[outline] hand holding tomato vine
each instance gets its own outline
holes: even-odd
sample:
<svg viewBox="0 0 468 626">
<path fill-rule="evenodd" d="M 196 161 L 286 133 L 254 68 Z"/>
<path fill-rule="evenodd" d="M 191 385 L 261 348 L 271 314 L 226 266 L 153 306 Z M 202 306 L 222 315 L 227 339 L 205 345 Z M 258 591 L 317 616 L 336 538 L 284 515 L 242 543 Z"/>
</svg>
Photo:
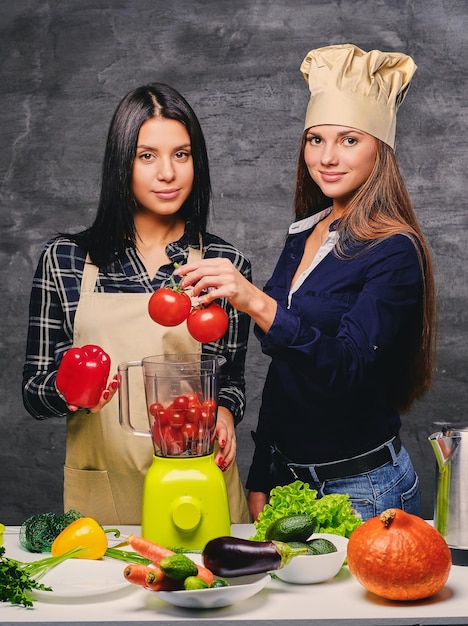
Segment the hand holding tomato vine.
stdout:
<svg viewBox="0 0 468 626">
<path fill-rule="evenodd" d="M 188 331 L 194 339 L 202 343 L 210 343 L 219 339 L 225 335 L 229 326 L 229 320 L 226 311 L 220 306 L 213 302 L 207 306 L 203 303 L 192 303 L 191 298 L 181 285 L 176 283 L 172 275 L 172 286 L 160 288 L 153 293 L 148 304 L 148 312 L 153 321 L 163 326 L 177 326 L 186 321 Z M 180 266 L 176 264 L 176 269 Z"/>
<path fill-rule="evenodd" d="M 231 261 L 225 258 L 217 257 L 202 260 L 187 264 L 176 269 L 174 275 L 183 277 L 180 285 L 183 289 L 193 286 L 192 297 L 201 296 L 202 304 L 208 304 L 216 299 L 226 298 L 233 307 L 248 314 L 258 325 L 263 331 L 267 332 L 272 324 L 276 313 L 277 306 L 276 301 L 259 289 L 245 278 L 234 266 Z"/>
</svg>

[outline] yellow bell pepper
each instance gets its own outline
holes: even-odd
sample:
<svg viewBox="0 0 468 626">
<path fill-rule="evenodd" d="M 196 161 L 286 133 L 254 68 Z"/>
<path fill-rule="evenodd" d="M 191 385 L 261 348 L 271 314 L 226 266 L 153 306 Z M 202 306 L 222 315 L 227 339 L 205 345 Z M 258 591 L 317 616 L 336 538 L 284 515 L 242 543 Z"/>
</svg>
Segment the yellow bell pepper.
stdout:
<svg viewBox="0 0 468 626">
<path fill-rule="evenodd" d="M 85 548 L 87 549 L 83 554 L 79 554 L 76 558 L 92 560 L 100 559 L 104 554 L 108 547 L 108 543 L 105 531 L 94 518 L 84 517 L 74 521 L 65 528 L 55 539 L 52 544 L 51 549 L 52 556 L 59 556 L 78 546 Z"/>
</svg>

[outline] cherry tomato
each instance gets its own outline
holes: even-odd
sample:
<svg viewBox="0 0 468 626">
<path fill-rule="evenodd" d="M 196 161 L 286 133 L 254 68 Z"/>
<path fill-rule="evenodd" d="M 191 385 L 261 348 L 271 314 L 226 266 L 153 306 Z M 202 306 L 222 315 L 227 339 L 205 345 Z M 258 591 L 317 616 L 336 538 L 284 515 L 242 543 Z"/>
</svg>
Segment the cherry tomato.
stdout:
<svg viewBox="0 0 468 626">
<path fill-rule="evenodd" d="M 160 403 L 153 403 L 149 408 L 149 413 L 155 418 L 155 422 L 157 422 L 161 425 L 169 425 L 169 411 L 163 407 Z"/>
<path fill-rule="evenodd" d="M 154 422 L 152 432 L 153 440 L 157 447 L 163 455 L 177 455 L 183 453 L 183 440 L 180 429 L 175 429 L 170 426 L 166 426 L 159 428 Z"/>
<path fill-rule="evenodd" d="M 202 413 L 201 406 L 199 405 L 195 405 L 189 407 L 186 412 L 186 421 L 192 424 L 198 424 L 200 421 Z"/>
<path fill-rule="evenodd" d="M 192 406 L 199 406 L 200 404 L 200 400 L 198 394 L 195 392 L 191 392 L 186 395 L 186 396 L 189 402 L 189 407 Z"/>
<path fill-rule="evenodd" d="M 177 396 L 173 401 L 172 405 L 174 409 L 181 410 L 186 410 L 189 406 L 189 401 L 188 396 L 184 395 L 180 395 L 182 396 Z"/>
<path fill-rule="evenodd" d="M 199 427 L 197 442 L 197 454 L 205 454 L 209 453 L 213 443 L 215 436 L 215 429 L 213 424 L 209 429 L 204 425 Z"/>
<path fill-rule="evenodd" d="M 202 403 L 201 410 L 201 419 L 203 426 L 209 428 L 213 426 L 215 422 L 217 409 L 217 405 L 216 401 L 211 399 L 212 400 L 207 400 Z"/>
<path fill-rule="evenodd" d="M 177 429 L 181 428 L 185 422 L 185 411 L 180 410 L 175 408 L 172 408 L 169 413 L 169 422 L 171 427 Z"/>
<path fill-rule="evenodd" d="M 181 431 L 181 433 L 183 437 L 188 439 L 192 439 L 196 437 L 198 433 L 198 428 L 195 424 L 187 422 L 182 426 Z"/>
<path fill-rule="evenodd" d="M 175 290 L 169 287 L 162 287 L 154 292 L 151 297 L 148 304 L 148 311 L 151 318 L 157 323 L 163 326 L 177 326 L 187 319 L 191 309 L 191 302 L 190 298 L 185 292 Z"/>
<path fill-rule="evenodd" d="M 213 399 L 207 399 L 209 400 L 205 400 L 202 404 L 202 410 L 205 410 L 213 414 L 216 414 L 217 406 L 217 402 Z"/>
<path fill-rule="evenodd" d="M 155 417 L 158 415 L 160 411 L 164 409 L 164 408 L 162 405 L 162 404 L 156 402 L 156 403 L 151 404 L 149 408 L 149 411 L 152 416 Z"/>
<path fill-rule="evenodd" d="M 180 428 L 175 429 L 175 428 L 168 427 L 167 431 L 165 433 L 165 441 L 166 445 L 167 453 L 171 455 L 179 455 L 183 453 L 184 449 L 183 437 L 182 437 Z"/>
<path fill-rule="evenodd" d="M 152 426 L 152 430 L 151 430 L 153 442 L 155 443 L 158 448 L 161 448 L 161 431 L 160 424 L 156 421 L 154 421 Z"/>
<path fill-rule="evenodd" d="M 183 439 L 181 433 L 181 429 L 175 429 L 168 426 L 164 433 L 164 437 L 167 454 L 175 456 L 183 454 L 184 448 Z"/>
<path fill-rule="evenodd" d="M 201 308 L 193 308 L 190 313 L 187 319 L 187 327 L 193 338 L 202 343 L 209 343 L 217 340 L 224 336 L 228 328 L 229 321 L 226 311 L 216 303 L 209 304 L 209 306 Z"/>
</svg>

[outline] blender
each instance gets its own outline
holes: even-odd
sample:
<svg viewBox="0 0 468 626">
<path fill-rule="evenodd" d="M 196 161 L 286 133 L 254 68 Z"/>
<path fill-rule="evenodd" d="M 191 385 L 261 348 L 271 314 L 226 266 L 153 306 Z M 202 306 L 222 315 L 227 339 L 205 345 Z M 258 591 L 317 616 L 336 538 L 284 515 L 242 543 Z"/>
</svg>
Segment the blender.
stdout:
<svg viewBox="0 0 468 626">
<path fill-rule="evenodd" d="M 230 535 L 230 513 L 224 477 L 214 458 L 214 446 L 217 411 L 219 370 L 225 358 L 204 354 L 172 355 L 145 356 L 141 361 L 123 362 L 118 367 L 120 377 L 119 394 L 119 417 L 121 426 L 136 436 L 151 436 L 154 450 L 153 461 L 145 476 L 142 509 L 142 536 L 166 547 L 198 550 L 203 549 L 208 541 L 219 536 Z M 129 368 L 142 367 L 149 429 L 136 428 L 132 422 L 129 387 Z"/>
</svg>

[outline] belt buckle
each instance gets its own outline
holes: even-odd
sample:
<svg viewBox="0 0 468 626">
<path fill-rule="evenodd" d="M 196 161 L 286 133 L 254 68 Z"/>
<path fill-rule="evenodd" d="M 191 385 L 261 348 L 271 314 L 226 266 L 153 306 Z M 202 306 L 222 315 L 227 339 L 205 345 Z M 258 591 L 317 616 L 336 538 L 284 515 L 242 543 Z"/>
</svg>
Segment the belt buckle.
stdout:
<svg viewBox="0 0 468 626">
<path fill-rule="evenodd" d="M 319 482 L 317 475 L 314 476 L 315 472 L 313 465 L 307 466 L 300 466 L 293 464 L 288 464 L 288 468 L 295 479 L 305 483 L 309 483 L 312 481 Z"/>
</svg>

